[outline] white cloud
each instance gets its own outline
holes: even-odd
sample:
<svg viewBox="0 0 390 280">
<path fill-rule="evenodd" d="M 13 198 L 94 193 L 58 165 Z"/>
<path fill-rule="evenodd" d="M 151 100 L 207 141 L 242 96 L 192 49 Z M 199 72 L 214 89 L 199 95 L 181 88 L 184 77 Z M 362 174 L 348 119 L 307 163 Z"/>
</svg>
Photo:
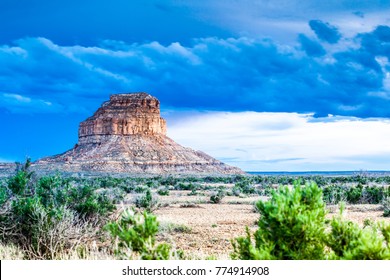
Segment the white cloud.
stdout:
<svg viewBox="0 0 390 280">
<path fill-rule="evenodd" d="M 319 19 L 331 22 L 340 28 L 341 32 L 346 36 L 350 36 L 358 32 L 367 32 L 371 30 L 376 26 L 380 24 L 388 24 L 389 20 L 389 1 L 374 0 L 370 1 L 341 0 L 329 1 L 297 0 L 244 0 L 238 1 L 196 0 L 189 0 L 182 3 L 175 3 L 189 8 L 196 18 L 229 30 L 240 36 L 245 36 L 260 37 L 264 36 L 271 37 L 281 42 L 294 41 L 297 33 L 309 33 L 310 29 L 307 24 L 308 20 L 315 19 Z"/>
<path fill-rule="evenodd" d="M 40 99 L 32 99 L 32 98 L 13 93 L 0 93 L 0 106 L 5 108 L 11 112 L 19 113 L 20 112 L 56 112 L 62 109 L 60 105 L 51 103 L 53 102 Z"/>
<path fill-rule="evenodd" d="M 18 94 L 10 94 L 4 93 L 3 96 L 4 98 L 18 102 L 23 103 L 29 103 L 31 102 L 31 98 L 25 97 Z"/>
<path fill-rule="evenodd" d="M 336 44 L 326 45 L 327 54 L 322 57 L 312 57 L 295 44 L 282 45 L 266 39 L 257 39 L 244 37 L 223 39 L 212 37 L 195 39 L 188 47 L 177 42 L 165 46 L 157 42 L 125 45 L 122 41 L 115 47 L 115 41 L 108 42 L 113 49 L 106 49 L 102 47 L 64 46 L 58 45 L 45 38 L 31 38 L 21 39 L 16 42 L 17 47 L 0 46 L 0 60 L 4 66 L 0 70 L 0 89 L 6 93 L 17 93 L 24 98 L 31 98 L 32 102 L 24 102 L 24 108 L 40 107 L 48 109 L 60 104 L 64 111 L 71 111 L 70 107 L 76 104 L 84 110 L 91 110 L 97 99 L 106 97 L 109 92 L 146 91 L 156 95 L 167 106 L 199 108 L 214 110 L 247 110 L 279 112 L 314 112 L 320 115 L 355 115 L 363 117 L 376 116 L 389 116 L 388 104 L 383 101 L 387 78 L 383 78 L 383 72 L 388 70 L 388 62 L 382 56 L 377 59 L 382 63 L 382 73 L 375 62 L 370 63 L 370 57 L 376 55 L 378 50 L 367 50 L 354 39 L 344 39 Z M 16 100 L 17 95 L 9 95 L 0 100 L 1 106 L 22 112 L 22 103 Z M 13 52 L 10 48 L 19 48 L 25 51 Z M 366 38 L 376 38 L 367 33 Z"/>
<path fill-rule="evenodd" d="M 283 171 L 318 170 L 384 170 L 389 169 L 387 158 L 390 154 L 390 121 L 385 119 L 363 119 L 332 116 L 325 118 L 315 119 L 310 115 L 291 113 L 267 113 L 245 112 L 238 113 L 222 112 L 208 112 L 201 114 L 197 114 L 192 118 L 187 117 L 175 122 L 170 125 L 170 118 L 174 118 L 173 114 L 168 117 L 168 135 L 180 144 L 205 152 L 230 164 L 238 166 L 247 171 Z"/>
</svg>

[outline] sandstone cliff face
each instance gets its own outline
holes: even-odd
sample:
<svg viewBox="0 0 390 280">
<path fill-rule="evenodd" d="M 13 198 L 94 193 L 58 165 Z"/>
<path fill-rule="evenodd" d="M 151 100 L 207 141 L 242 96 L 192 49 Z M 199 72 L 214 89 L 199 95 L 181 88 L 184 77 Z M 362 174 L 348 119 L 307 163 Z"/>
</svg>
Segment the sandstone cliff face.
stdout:
<svg viewBox="0 0 390 280">
<path fill-rule="evenodd" d="M 104 103 L 95 113 L 95 114 L 80 124 L 79 129 L 79 144 L 94 142 L 96 137 L 102 135 L 134 135 L 157 136 L 166 134 L 166 123 L 164 119 L 160 117 L 159 101 L 155 98 L 145 93 L 136 93 L 132 94 L 123 94 L 111 95 L 109 101 Z"/>
<path fill-rule="evenodd" d="M 41 159 L 34 163 L 34 167 L 44 171 L 57 170 L 67 172 L 98 172 L 144 174 L 240 174 L 245 173 L 237 168 L 229 166 L 202 152 L 183 147 L 166 136 L 166 122 L 160 115 L 160 104 L 157 99 L 145 93 L 135 93 L 131 94 L 123 94 L 111 95 L 109 101 L 103 103 L 101 107 L 90 117 L 79 125 L 79 141 L 74 148 L 62 154 Z"/>
</svg>

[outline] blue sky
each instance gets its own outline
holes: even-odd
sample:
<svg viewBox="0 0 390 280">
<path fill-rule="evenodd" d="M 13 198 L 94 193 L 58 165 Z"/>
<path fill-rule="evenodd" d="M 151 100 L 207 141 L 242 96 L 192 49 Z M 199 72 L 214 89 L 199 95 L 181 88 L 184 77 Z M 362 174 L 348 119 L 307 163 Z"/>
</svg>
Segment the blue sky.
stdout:
<svg viewBox="0 0 390 280">
<path fill-rule="evenodd" d="M 259 0 L 225 1 L 209 0 L 169 1 L 113 0 L 109 1 L 85 0 L 18 1 L 4 0 L 0 2 L 2 25 L 0 35 L 0 118 L 2 134 L 0 141 L 0 161 L 23 160 L 27 155 L 35 159 L 67 150 L 77 142 L 77 129 L 79 122 L 90 116 L 111 93 L 145 91 L 160 99 L 164 116 L 168 121 L 169 136 L 184 145 L 200 149 L 222 160 L 247 170 L 329 170 L 388 169 L 389 144 L 390 91 L 390 1 L 307 1 Z M 220 133 L 209 137 L 212 130 Z M 222 141 L 224 145 L 213 145 Z"/>
</svg>

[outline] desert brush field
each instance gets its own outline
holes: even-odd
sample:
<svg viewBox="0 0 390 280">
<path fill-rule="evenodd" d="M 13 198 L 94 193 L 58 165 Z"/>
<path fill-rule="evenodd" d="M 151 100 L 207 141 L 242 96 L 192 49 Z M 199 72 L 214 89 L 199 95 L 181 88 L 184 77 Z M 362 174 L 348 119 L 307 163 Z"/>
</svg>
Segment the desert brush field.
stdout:
<svg viewBox="0 0 390 280">
<path fill-rule="evenodd" d="M 29 170 L 29 162 L 20 165 L 16 173 L 2 178 L 0 182 L 0 259 L 390 259 L 390 188 L 390 177 L 359 174 L 348 176 L 270 176 L 251 175 L 192 177 L 155 176 L 146 178 L 114 177 L 63 176 L 59 175 L 39 176 Z"/>
</svg>

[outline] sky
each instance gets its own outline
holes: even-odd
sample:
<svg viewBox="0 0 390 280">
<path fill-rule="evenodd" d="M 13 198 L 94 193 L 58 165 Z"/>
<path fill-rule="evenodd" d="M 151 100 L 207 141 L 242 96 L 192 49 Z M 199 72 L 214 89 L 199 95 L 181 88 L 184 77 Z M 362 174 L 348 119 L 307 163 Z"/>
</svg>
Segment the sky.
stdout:
<svg viewBox="0 0 390 280">
<path fill-rule="evenodd" d="M 148 0 L 83 0 L 35 0 L 1 0 L 0 5 L 0 16 L 2 23 L 0 34 L 0 161 L 23 161 L 27 155 L 34 160 L 45 156 L 62 153 L 76 144 L 78 124 L 91 115 L 113 93 L 146 91 L 161 101 L 162 116 L 168 121 L 168 136 L 185 146 L 201 150 L 227 163 L 249 171 L 275 171 L 390 170 L 390 18 L 390 0 L 331 0 L 327 1 L 297 0 L 206 0 Z"/>
</svg>

